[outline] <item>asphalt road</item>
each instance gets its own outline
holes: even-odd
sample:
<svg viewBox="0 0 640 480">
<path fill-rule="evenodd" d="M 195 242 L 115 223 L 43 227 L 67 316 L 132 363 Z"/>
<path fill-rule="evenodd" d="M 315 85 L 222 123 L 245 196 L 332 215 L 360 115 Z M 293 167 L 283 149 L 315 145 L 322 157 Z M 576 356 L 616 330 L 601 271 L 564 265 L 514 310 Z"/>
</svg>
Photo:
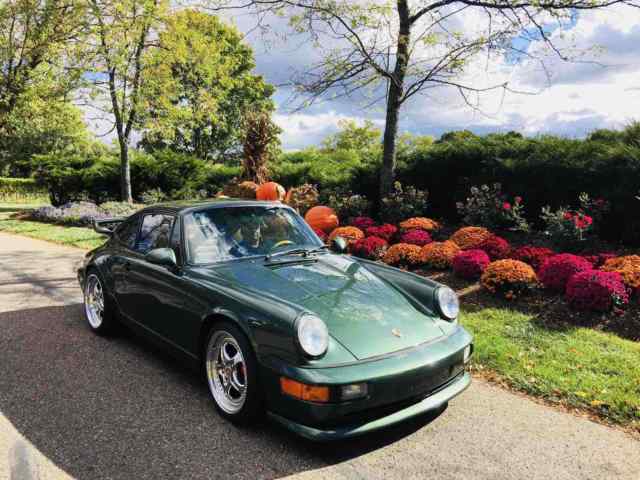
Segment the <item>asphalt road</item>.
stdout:
<svg viewBox="0 0 640 480">
<path fill-rule="evenodd" d="M 318 446 L 296 437 L 268 422 L 246 429 L 235 428 L 215 414 L 205 386 L 196 374 L 175 364 L 169 357 L 126 333 L 107 340 L 93 335 L 85 326 L 73 267 L 83 252 L 17 236 L 0 234 L 0 479 L 63 478 L 69 476 L 84 479 L 220 478 L 225 479 L 300 478 L 365 479 L 420 478 L 453 479 L 640 479 L 640 443 L 617 430 L 540 405 L 479 381 L 441 412 L 354 441 Z"/>
</svg>

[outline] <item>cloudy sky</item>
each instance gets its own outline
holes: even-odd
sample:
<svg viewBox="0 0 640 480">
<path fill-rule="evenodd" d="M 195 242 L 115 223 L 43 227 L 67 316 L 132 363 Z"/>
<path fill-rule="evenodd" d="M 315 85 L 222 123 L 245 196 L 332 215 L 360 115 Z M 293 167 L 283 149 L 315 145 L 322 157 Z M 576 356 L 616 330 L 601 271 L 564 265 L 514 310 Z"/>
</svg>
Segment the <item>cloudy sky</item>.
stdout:
<svg viewBox="0 0 640 480">
<path fill-rule="evenodd" d="M 478 133 L 514 130 L 530 135 L 552 133 L 580 138 L 595 128 L 619 128 L 634 119 L 640 119 L 640 8 L 617 7 L 596 12 L 582 13 L 563 30 L 558 29 L 550 33 L 559 45 L 571 46 L 582 61 L 568 63 L 549 57 L 546 63 L 551 74 L 550 80 L 535 63 L 522 62 L 516 66 L 505 58 L 493 59 L 490 68 L 481 60 L 470 66 L 465 79 L 477 86 L 507 81 L 512 89 L 537 94 L 531 95 L 495 92 L 482 97 L 480 113 L 466 106 L 455 90 L 437 89 L 428 96 L 416 96 L 404 106 L 401 116 L 401 131 L 438 136 L 443 132 L 455 129 L 469 129 Z M 340 119 L 371 120 L 383 127 L 384 121 L 384 105 L 363 109 L 363 102 L 328 100 L 299 112 L 292 112 L 291 91 L 283 87 L 278 89 L 275 99 L 278 105 L 276 120 L 284 130 L 282 141 L 285 149 L 297 149 L 316 144 L 325 136 L 335 131 Z M 282 40 L 251 33 L 252 20 L 245 15 L 234 15 L 232 21 L 242 30 L 248 33 L 247 38 L 254 48 L 258 72 L 277 85 L 284 84 L 297 71 L 303 70 L 317 55 L 312 46 L 297 38 Z M 521 46 L 532 52 L 542 48 L 536 41 Z M 471 28 L 479 19 L 469 16 L 461 20 L 468 23 L 462 28 Z M 274 24 L 274 32 L 286 26 Z"/>
</svg>

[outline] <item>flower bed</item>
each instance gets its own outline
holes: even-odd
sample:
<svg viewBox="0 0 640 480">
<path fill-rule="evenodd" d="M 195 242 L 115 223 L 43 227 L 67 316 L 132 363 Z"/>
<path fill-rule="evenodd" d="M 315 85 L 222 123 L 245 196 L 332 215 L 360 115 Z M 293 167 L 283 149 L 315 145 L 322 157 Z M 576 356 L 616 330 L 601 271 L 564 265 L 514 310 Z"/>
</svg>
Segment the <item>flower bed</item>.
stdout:
<svg viewBox="0 0 640 480">
<path fill-rule="evenodd" d="M 364 238 L 364 233 L 358 228 L 349 226 L 335 228 L 331 233 L 328 238 L 328 242 L 331 243 L 337 236 L 341 236 L 351 245 L 356 241 L 360 239 Z"/>
<path fill-rule="evenodd" d="M 509 259 L 495 261 L 488 265 L 481 277 L 481 285 L 491 293 L 500 295 L 509 300 L 513 299 L 536 287 L 538 280 L 535 272 L 532 267 L 523 262 Z"/>
<path fill-rule="evenodd" d="M 458 230 L 451 236 L 450 240 L 459 246 L 463 250 L 474 249 L 478 248 L 480 244 L 490 237 L 491 233 L 485 228 L 481 227 L 472 227 L 464 227 Z"/>
<path fill-rule="evenodd" d="M 388 265 L 403 267 L 417 266 L 421 261 L 421 249 L 419 246 L 401 243 L 390 246 L 381 260 Z"/>
<path fill-rule="evenodd" d="M 428 244 L 422 248 L 420 256 L 421 258 L 421 262 L 427 266 L 437 269 L 445 269 L 450 268 L 456 255 L 460 252 L 460 248 L 453 242 L 449 241 L 443 242 L 435 242 Z"/>
<path fill-rule="evenodd" d="M 495 260 L 504 259 L 508 257 L 512 249 L 510 243 L 503 238 L 496 235 L 491 235 L 478 245 L 478 249 L 485 251 L 492 261 Z"/>
<path fill-rule="evenodd" d="M 628 295 L 620 274 L 616 272 L 607 272 L 592 270 L 580 272 L 572 276 L 567 284 L 565 297 L 572 308 L 579 310 L 585 310 L 606 312 L 610 311 L 614 308 L 621 308 L 627 305 L 629 301 Z"/>
<path fill-rule="evenodd" d="M 46 206 L 40 207 L 33 210 L 28 214 L 27 218 L 33 220 L 42 222 L 60 224 L 70 226 L 88 226 L 92 225 L 93 221 L 113 217 L 125 217 L 130 215 L 142 207 L 141 205 L 132 205 L 127 203 L 113 202 L 106 202 L 99 206 L 91 202 L 70 202 L 60 207 Z"/>
<path fill-rule="evenodd" d="M 360 239 L 355 242 L 352 247 L 352 253 L 357 256 L 368 259 L 377 260 L 381 258 L 386 251 L 388 244 L 384 239 L 372 236 Z"/>
<path fill-rule="evenodd" d="M 366 229 L 366 236 L 373 236 L 382 238 L 389 242 L 394 236 L 397 233 L 398 229 L 397 227 L 391 224 L 386 223 L 379 226 L 373 226 Z"/>
<path fill-rule="evenodd" d="M 631 255 L 607 260 L 601 269 L 606 272 L 616 272 L 620 274 L 626 286 L 636 292 L 640 291 L 640 255 Z"/>
<path fill-rule="evenodd" d="M 429 218 L 423 217 L 414 217 L 406 220 L 400 223 L 399 226 L 402 231 L 407 231 L 415 229 L 423 230 L 429 232 L 431 232 L 440 229 L 440 224 L 434 220 Z"/>
<path fill-rule="evenodd" d="M 516 249 L 511 252 L 510 258 L 524 262 L 528 264 L 534 268 L 534 270 L 539 271 L 546 259 L 556 254 L 555 252 L 549 248 L 527 245 Z"/>
<path fill-rule="evenodd" d="M 486 252 L 482 250 L 468 250 L 458 253 L 453 260 L 453 270 L 456 276 L 469 280 L 478 280 L 490 262 L 490 259 Z"/>
<path fill-rule="evenodd" d="M 426 245 L 432 242 L 432 238 L 428 232 L 423 230 L 419 230 L 410 230 L 404 233 L 400 237 L 400 242 L 403 243 L 414 244 L 412 245 L 422 246 Z"/>
<path fill-rule="evenodd" d="M 584 271 L 588 271 L 594 268 L 588 261 L 581 257 L 570 254 L 559 254 L 548 258 L 541 267 L 539 273 L 539 277 L 541 282 L 545 288 L 558 292 L 564 292 L 568 281 L 575 274 Z"/>
</svg>

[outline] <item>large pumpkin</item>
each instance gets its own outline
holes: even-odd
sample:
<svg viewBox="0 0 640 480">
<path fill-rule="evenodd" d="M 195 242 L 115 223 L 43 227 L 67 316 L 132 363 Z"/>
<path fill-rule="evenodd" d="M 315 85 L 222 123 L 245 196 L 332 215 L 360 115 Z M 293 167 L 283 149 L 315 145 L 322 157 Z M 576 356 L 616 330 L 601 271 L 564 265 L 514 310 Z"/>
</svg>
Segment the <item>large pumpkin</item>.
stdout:
<svg viewBox="0 0 640 480">
<path fill-rule="evenodd" d="M 328 234 L 329 233 L 339 226 L 339 219 L 333 209 L 325 206 L 317 206 L 312 208 L 306 213 L 305 218 L 306 221 L 312 228 L 320 230 Z"/>
<path fill-rule="evenodd" d="M 259 186 L 256 192 L 256 196 L 257 200 L 274 201 L 283 201 L 286 193 L 284 188 L 279 184 L 275 182 L 268 182 Z"/>
</svg>

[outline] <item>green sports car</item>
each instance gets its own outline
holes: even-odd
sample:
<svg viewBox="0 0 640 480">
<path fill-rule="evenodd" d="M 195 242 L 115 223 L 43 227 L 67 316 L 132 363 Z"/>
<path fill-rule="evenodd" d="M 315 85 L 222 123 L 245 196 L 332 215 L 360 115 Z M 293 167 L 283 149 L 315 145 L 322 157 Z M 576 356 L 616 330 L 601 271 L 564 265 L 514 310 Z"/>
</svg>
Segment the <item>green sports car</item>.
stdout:
<svg viewBox="0 0 640 480">
<path fill-rule="evenodd" d="M 294 210 L 279 203 L 236 200 L 221 200 L 195 203 L 170 203 L 148 207 L 125 219 L 109 219 L 94 223 L 94 229 L 111 237 L 104 245 L 88 253 L 77 273 L 84 295 L 84 310 L 89 327 L 97 334 L 107 334 L 120 322 L 202 372 L 219 414 L 237 424 L 247 424 L 264 414 L 297 433 L 312 440 L 330 440 L 359 435 L 390 425 L 443 406 L 470 385 L 470 374 L 464 369 L 472 353 L 472 338 L 457 322 L 459 306 L 457 296 L 450 288 L 419 276 L 346 254 L 346 242 L 339 237 L 328 248 Z"/>
</svg>

